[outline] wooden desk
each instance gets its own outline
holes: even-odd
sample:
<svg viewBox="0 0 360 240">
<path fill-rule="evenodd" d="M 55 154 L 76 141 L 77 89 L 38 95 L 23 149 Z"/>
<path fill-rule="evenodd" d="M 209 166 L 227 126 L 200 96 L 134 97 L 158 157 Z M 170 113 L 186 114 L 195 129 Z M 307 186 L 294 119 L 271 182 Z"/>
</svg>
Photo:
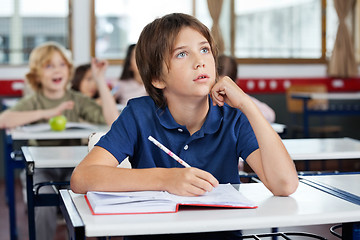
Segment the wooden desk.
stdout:
<svg viewBox="0 0 360 240">
<path fill-rule="evenodd" d="M 79 139 L 83 138 L 87 139 L 90 134 L 94 132 L 104 132 L 108 131 L 109 127 L 105 125 L 97 125 L 95 129 L 67 129 L 63 131 L 59 132 L 50 131 L 34 132 L 26 132 L 19 128 L 3 131 L 4 139 L 4 157 L 6 189 L 6 195 L 9 208 L 10 235 L 10 239 L 17 239 L 16 216 L 15 202 L 14 187 L 14 177 L 15 177 L 14 173 L 15 169 L 21 169 L 25 167 L 23 159 L 20 154 L 14 154 L 13 143 L 19 141 L 26 141 L 32 139 L 42 140 L 45 139 L 53 140 L 58 139 Z"/>
<path fill-rule="evenodd" d="M 121 236 L 155 234 L 168 234 L 236 230 L 297 226 L 356 222 L 360 221 L 360 206 L 343 200 L 333 196 L 302 183 L 300 183 L 298 190 L 289 197 L 275 197 L 266 189 L 262 183 L 251 183 L 249 184 L 240 184 L 239 191 L 258 205 L 258 209 L 191 209 L 181 210 L 177 213 L 172 214 L 149 214 L 127 215 L 110 215 L 96 216 L 92 215 L 88 207 L 82 194 L 75 194 L 68 190 L 60 190 L 61 202 L 61 209 L 67 222 L 68 228 L 73 239 L 84 239 L 84 236 L 88 237 L 111 236 Z"/>
<path fill-rule="evenodd" d="M 312 115 L 343 115 L 347 116 L 352 115 L 360 115 L 360 103 L 354 104 L 350 104 L 345 106 L 341 105 L 337 106 L 338 105 L 331 105 L 326 109 L 308 109 L 308 101 L 314 99 L 324 99 L 336 101 L 337 100 L 360 100 L 360 92 L 352 93 L 307 93 L 294 93 L 290 96 L 295 99 L 299 99 L 303 101 L 303 118 L 304 136 L 309 138 L 309 117 Z"/>
</svg>

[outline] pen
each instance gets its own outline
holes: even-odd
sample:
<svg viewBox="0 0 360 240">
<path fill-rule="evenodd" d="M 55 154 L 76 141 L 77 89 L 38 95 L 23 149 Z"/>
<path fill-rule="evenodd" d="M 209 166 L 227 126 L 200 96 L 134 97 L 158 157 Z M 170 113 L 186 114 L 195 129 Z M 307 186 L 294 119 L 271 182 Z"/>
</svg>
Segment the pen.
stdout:
<svg viewBox="0 0 360 240">
<path fill-rule="evenodd" d="M 192 167 L 184 161 L 171 151 L 159 142 L 154 138 L 151 136 L 149 136 L 148 139 L 152 142 L 158 147 L 182 165 L 186 167 Z"/>
</svg>

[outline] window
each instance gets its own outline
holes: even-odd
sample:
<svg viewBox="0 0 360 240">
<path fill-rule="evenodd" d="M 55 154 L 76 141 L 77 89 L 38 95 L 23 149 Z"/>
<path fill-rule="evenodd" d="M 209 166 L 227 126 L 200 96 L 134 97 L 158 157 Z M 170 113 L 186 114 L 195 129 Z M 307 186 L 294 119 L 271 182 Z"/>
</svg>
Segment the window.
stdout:
<svg viewBox="0 0 360 240">
<path fill-rule="evenodd" d="M 321 6 L 321 1 L 317 0 L 280 0 L 276 1 L 258 0 L 254 0 L 250 2 L 243 0 L 237 0 L 235 3 L 235 56 L 239 58 L 302 58 L 317 59 L 322 57 L 322 46 L 321 29 L 322 25 Z"/>
<path fill-rule="evenodd" d="M 189 14 L 193 14 L 193 0 L 158 0 L 154 1 L 140 0 L 94 0 L 94 11 L 96 24 L 90 24 L 95 27 L 95 32 L 92 37 L 93 41 L 92 42 L 93 53 L 92 54 L 99 58 L 111 60 L 112 61 L 125 58 L 126 51 L 129 44 L 136 43 L 142 29 L 147 24 L 156 18 L 172 12 L 180 12 Z"/>
<path fill-rule="evenodd" d="M 333 7 L 332 0 L 224 0 L 223 3 L 219 22 L 225 46 L 224 53 L 233 55 L 242 63 L 325 63 L 331 52 L 335 40 L 337 28 L 337 15 Z M 143 27 L 155 18 L 171 12 L 181 12 L 194 15 L 211 30 L 212 20 L 208 9 L 207 0 L 158 0 L 154 1 L 142 0 L 94 0 L 94 19 L 96 19 L 96 28 L 94 32 L 92 47 L 95 56 L 112 60 L 124 59 L 126 48 L 130 43 L 135 43 Z"/>
<path fill-rule="evenodd" d="M 26 64 L 28 61 L 29 55 L 32 49 L 43 42 L 50 41 L 55 41 L 61 44 L 67 48 L 70 48 L 70 36 L 69 29 L 71 16 L 69 16 L 70 0 L 59 0 L 55 1 L 41 0 L 34 0 L 30 1 L 24 0 L 3 0 L 0 10 L 0 64 L 9 64 L 13 65 Z"/>
</svg>

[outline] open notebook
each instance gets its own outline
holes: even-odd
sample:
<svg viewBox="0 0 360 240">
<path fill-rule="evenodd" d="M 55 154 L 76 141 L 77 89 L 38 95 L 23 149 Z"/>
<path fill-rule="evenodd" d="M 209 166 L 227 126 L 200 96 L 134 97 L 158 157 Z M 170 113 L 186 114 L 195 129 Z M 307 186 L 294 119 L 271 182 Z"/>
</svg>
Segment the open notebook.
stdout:
<svg viewBox="0 0 360 240">
<path fill-rule="evenodd" d="M 171 194 L 165 191 L 149 191 L 127 192 L 88 192 L 85 196 L 85 198 L 93 215 L 114 214 L 129 214 L 152 213 L 166 213 L 177 212 L 180 205 L 231 208 L 257 208 L 257 206 L 251 201 L 245 197 L 230 184 L 221 184 L 217 187 L 214 190 L 205 194 L 205 195 L 193 197 L 187 197 Z"/>
</svg>

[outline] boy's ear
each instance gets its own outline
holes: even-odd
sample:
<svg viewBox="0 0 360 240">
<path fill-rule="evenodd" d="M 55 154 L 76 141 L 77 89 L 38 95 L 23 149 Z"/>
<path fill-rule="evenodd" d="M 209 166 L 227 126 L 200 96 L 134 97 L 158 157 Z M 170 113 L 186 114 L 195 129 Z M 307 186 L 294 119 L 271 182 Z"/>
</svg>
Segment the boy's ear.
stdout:
<svg viewBox="0 0 360 240">
<path fill-rule="evenodd" d="M 160 89 L 164 89 L 165 87 L 165 82 L 164 82 L 159 79 L 153 79 L 152 81 L 152 85 L 156 88 Z"/>
</svg>

